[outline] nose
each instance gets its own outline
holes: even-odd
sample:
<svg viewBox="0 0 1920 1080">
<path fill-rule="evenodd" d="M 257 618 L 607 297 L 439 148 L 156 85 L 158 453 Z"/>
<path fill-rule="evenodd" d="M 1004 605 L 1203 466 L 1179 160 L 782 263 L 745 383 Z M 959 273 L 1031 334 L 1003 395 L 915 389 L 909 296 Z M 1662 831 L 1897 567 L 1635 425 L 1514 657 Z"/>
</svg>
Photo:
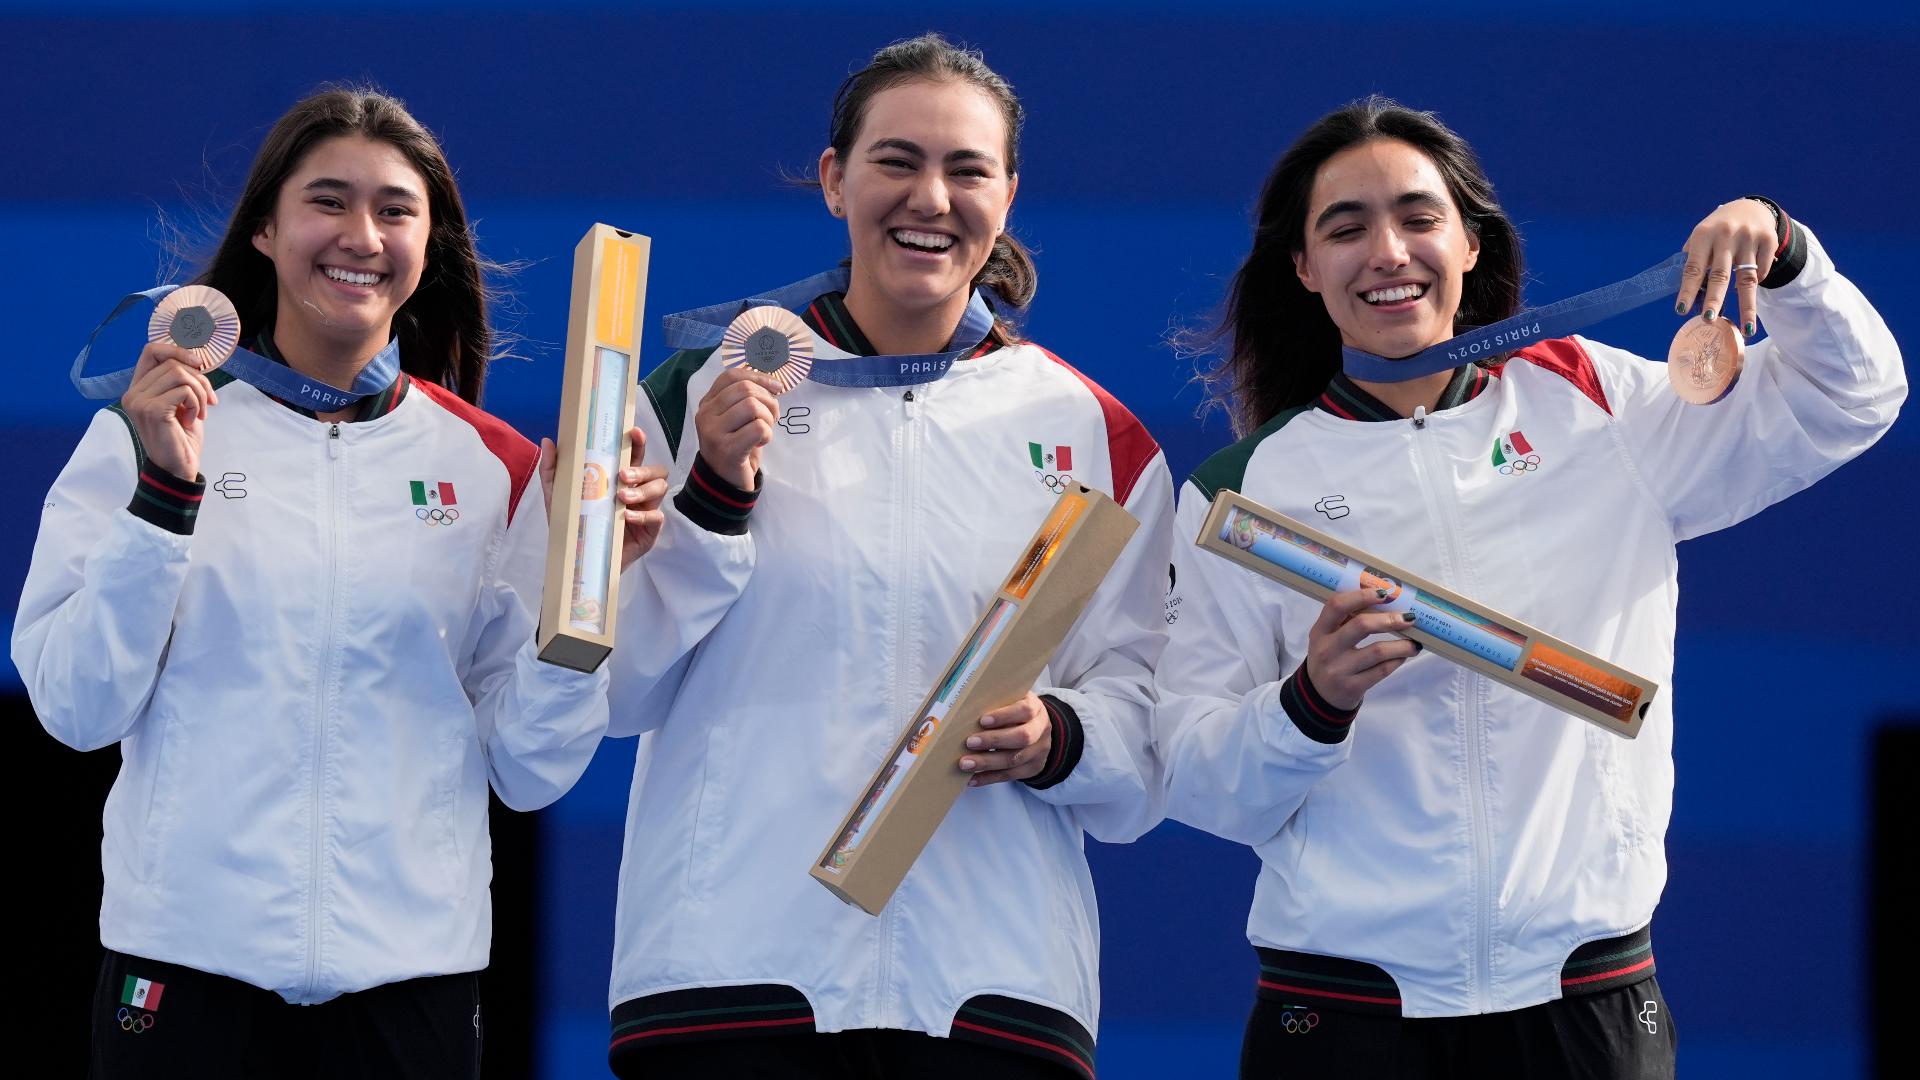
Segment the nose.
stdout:
<svg viewBox="0 0 1920 1080">
<path fill-rule="evenodd" d="M 345 251 L 358 256 L 370 256 L 378 254 L 381 249 L 380 229 L 372 214 L 356 212 L 343 215 L 340 219 L 341 225 L 337 243 Z"/>
<path fill-rule="evenodd" d="M 1406 266 L 1410 261 L 1406 245 L 1399 229 L 1391 226 L 1374 229 L 1372 235 L 1373 240 L 1369 254 L 1371 270 L 1393 270 Z"/>
<path fill-rule="evenodd" d="M 912 185 L 908 201 L 908 209 L 917 215 L 925 217 L 937 217 L 947 213 L 951 205 L 946 178 L 937 168 L 922 169 Z"/>
</svg>

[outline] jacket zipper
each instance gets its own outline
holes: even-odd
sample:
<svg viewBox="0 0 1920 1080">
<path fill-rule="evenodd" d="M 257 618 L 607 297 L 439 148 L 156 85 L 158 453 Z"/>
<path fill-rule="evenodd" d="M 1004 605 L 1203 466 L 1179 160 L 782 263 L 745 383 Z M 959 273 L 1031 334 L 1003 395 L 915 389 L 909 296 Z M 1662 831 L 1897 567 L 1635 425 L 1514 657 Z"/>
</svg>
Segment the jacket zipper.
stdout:
<svg viewBox="0 0 1920 1080">
<path fill-rule="evenodd" d="M 895 458 L 899 469 L 898 487 L 901 493 L 894 510 L 896 543 L 890 586 L 898 598 L 894 672 L 895 716 L 903 715 L 907 704 L 918 705 L 914 687 L 912 636 L 917 620 L 911 606 L 915 604 L 918 591 L 912 578 L 918 562 L 912 555 L 917 541 L 914 509 L 916 472 L 914 423 L 920 415 L 921 404 L 910 387 L 901 396 L 903 421 L 898 429 L 900 442 Z M 901 1021 L 893 1015 L 898 996 L 891 992 L 892 962 L 901 903 L 890 902 L 882 916 L 874 986 L 878 997 L 879 1012 L 875 1018 L 876 1027 L 897 1027 Z"/>
<path fill-rule="evenodd" d="M 325 499 L 321 508 L 326 517 L 323 533 L 326 537 L 324 589 L 327 597 L 322 621 L 323 635 L 317 675 L 317 693 L 313 741 L 306 991 L 310 997 L 318 983 L 320 914 L 323 892 L 322 877 L 323 869 L 326 738 L 331 701 L 330 689 L 335 641 L 339 535 L 335 462 L 341 457 L 340 423 L 336 421 L 328 427 Z"/>
<path fill-rule="evenodd" d="M 1490 962 L 1493 913 L 1492 844 L 1483 788 L 1485 774 L 1484 719 L 1479 693 L 1471 692 L 1464 696 L 1464 721 L 1468 774 L 1467 781 L 1473 840 L 1474 898 L 1473 985 L 1471 1007 L 1475 1013 L 1493 1011 Z M 1416 406 L 1412 420 L 1414 440 L 1421 456 L 1415 462 L 1422 490 L 1429 495 L 1429 513 L 1440 520 L 1438 540 L 1447 567 L 1468 578 L 1466 563 L 1456 545 L 1460 531 L 1449 485 L 1432 483 L 1433 478 L 1447 476 L 1443 460 L 1432 470 L 1425 459 L 1433 456 L 1432 439 L 1424 435 L 1429 424 L 1424 406 Z M 1472 580 L 1460 580 L 1459 586 L 1471 592 Z"/>
</svg>

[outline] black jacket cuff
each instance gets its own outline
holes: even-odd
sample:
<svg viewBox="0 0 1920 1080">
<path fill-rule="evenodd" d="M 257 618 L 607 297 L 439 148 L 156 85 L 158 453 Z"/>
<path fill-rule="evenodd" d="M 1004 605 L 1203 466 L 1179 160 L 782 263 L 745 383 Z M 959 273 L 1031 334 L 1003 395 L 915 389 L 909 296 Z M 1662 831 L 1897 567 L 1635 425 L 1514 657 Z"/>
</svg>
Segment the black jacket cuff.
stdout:
<svg viewBox="0 0 1920 1080">
<path fill-rule="evenodd" d="M 675 505 L 694 523 L 711 532 L 726 535 L 739 535 L 748 532 L 748 519 L 757 499 L 761 484 L 761 472 L 755 471 L 753 491 L 744 491 L 718 475 L 697 452 L 691 470 L 681 490 L 675 497 Z"/>
<path fill-rule="evenodd" d="M 206 486 L 204 475 L 190 481 L 175 476 L 168 470 L 147 460 L 140 468 L 135 492 L 128 506 L 128 511 L 135 516 L 168 531 L 181 535 L 192 535 Z"/>
<path fill-rule="evenodd" d="M 1081 720 L 1073 708 L 1052 695 L 1039 695 L 1051 723 L 1051 746 L 1047 762 L 1040 773 L 1022 782 L 1035 790 L 1043 790 L 1056 785 L 1068 777 L 1081 758 L 1084 748 L 1084 732 Z"/>
<path fill-rule="evenodd" d="M 1332 745 L 1347 738 L 1358 709 L 1341 710 L 1328 703 L 1312 685 L 1303 662 L 1281 686 L 1280 701 L 1288 716 L 1304 735 L 1318 742 Z"/>
</svg>

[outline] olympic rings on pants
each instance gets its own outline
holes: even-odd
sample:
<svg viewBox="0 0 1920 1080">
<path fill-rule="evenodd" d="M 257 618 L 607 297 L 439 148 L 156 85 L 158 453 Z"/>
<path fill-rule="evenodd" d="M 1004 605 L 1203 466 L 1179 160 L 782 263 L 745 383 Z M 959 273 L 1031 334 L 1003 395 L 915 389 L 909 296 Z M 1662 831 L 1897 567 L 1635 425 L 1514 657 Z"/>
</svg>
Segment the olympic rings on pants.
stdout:
<svg viewBox="0 0 1920 1080">
<path fill-rule="evenodd" d="M 136 1033 L 141 1033 L 155 1026 L 157 1021 L 153 1014 L 144 1012 L 137 1015 L 130 1009 L 123 1006 L 117 1010 L 116 1018 L 122 1029 Z"/>
<path fill-rule="evenodd" d="M 1282 1014 L 1282 1027 L 1288 1033 L 1308 1033 L 1320 1023 L 1316 1012 L 1307 1012 L 1297 1018 L 1290 1009 Z"/>
</svg>

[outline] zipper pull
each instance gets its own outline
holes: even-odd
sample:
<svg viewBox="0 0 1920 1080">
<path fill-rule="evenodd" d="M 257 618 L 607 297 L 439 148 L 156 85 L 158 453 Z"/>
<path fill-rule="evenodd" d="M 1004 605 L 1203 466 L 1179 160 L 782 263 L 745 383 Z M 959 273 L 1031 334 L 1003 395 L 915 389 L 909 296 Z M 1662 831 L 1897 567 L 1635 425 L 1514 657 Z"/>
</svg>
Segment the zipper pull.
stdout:
<svg viewBox="0 0 1920 1080">
<path fill-rule="evenodd" d="M 330 459 L 337 459 L 339 455 L 340 443 L 340 423 L 336 421 L 330 424 L 328 438 L 328 455 Z"/>
<path fill-rule="evenodd" d="M 911 419 L 917 417 L 919 410 L 919 405 L 915 393 L 912 389 L 907 389 L 902 396 L 903 408 L 907 418 Z"/>
<path fill-rule="evenodd" d="M 1426 425 L 1426 410 L 1424 405 L 1416 405 L 1412 418 L 1413 427 L 1417 430 L 1423 430 Z"/>
</svg>

